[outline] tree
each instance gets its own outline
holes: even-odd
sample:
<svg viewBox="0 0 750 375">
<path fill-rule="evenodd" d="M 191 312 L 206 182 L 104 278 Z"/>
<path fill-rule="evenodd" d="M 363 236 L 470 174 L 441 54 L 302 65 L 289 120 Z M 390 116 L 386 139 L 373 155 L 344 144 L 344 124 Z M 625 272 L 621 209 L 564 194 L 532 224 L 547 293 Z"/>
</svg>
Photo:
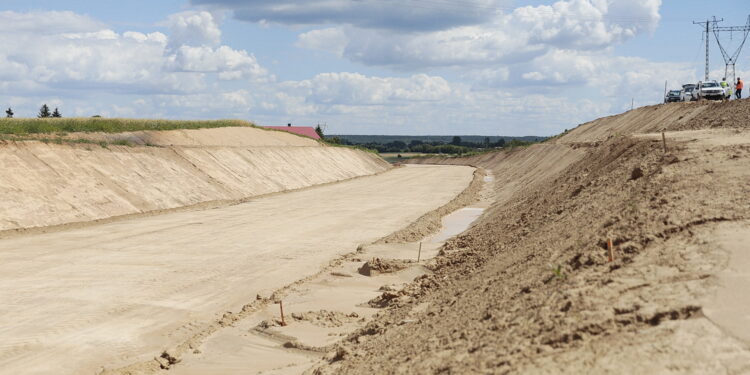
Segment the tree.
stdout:
<svg viewBox="0 0 750 375">
<path fill-rule="evenodd" d="M 51 116 L 49 108 L 46 104 L 43 104 L 43 105 L 40 109 L 38 116 L 38 118 L 48 118 Z"/>
<path fill-rule="evenodd" d="M 461 137 L 457 136 L 454 136 L 451 142 L 452 145 L 456 145 L 457 146 L 461 145 L 462 139 L 461 141 Z"/>
<path fill-rule="evenodd" d="M 13 118 L 14 114 L 13 110 L 9 107 L 5 112 L 6 113 L 6 117 L 9 118 Z"/>
<path fill-rule="evenodd" d="M 320 125 L 318 124 L 315 129 L 315 131 L 321 139 L 325 139 L 323 131 Z"/>
<path fill-rule="evenodd" d="M 56 107 L 53 113 L 52 112 L 52 117 L 55 118 L 61 118 L 62 116 L 57 107 Z"/>
<path fill-rule="evenodd" d="M 483 143 L 483 147 L 485 148 L 489 148 L 491 142 L 489 137 L 485 137 Z"/>
</svg>

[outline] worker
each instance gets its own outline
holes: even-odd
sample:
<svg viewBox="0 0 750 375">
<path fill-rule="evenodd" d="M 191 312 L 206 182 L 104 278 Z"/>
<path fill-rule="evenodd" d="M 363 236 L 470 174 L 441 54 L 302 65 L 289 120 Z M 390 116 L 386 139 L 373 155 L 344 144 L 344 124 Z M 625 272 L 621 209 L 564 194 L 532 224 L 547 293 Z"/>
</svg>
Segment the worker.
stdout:
<svg viewBox="0 0 750 375">
<path fill-rule="evenodd" d="M 729 100 L 731 96 L 731 91 L 729 87 L 729 85 L 726 81 L 726 77 L 724 77 L 720 83 L 720 85 L 724 91 L 725 93 L 724 99 L 727 100 Z"/>
<path fill-rule="evenodd" d="M 738 76 L 736 86 L 736 94 L 735 94 L 737 99 L 741 99 L 742 98 L 741 94 L 742 94 L 741 92 L 744 85 L 743 81 Z"/>
</svg>

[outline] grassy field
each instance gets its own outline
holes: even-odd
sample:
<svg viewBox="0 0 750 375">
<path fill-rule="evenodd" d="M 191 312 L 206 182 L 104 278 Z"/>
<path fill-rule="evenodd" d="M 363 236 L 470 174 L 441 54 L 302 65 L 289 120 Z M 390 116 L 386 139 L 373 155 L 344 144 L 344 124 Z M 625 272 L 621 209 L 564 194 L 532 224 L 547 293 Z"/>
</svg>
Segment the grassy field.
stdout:
<svg viewBox="0 0 750 375">
<path fill-rule="evenodd" d="M 113 133 L 148 130 L 166 130 L 212 128 L 246 126 L 255 126 L 251 122 L 240 120 L 183 121 L 179 120 L 120 119 L 90 118 L 58 118 L 16 119 L 0 118 L 0 134 L 11 134 L 15 135 L 32 134 L 47 134 L 81 132 L 98 132 Z"/>
</svg>

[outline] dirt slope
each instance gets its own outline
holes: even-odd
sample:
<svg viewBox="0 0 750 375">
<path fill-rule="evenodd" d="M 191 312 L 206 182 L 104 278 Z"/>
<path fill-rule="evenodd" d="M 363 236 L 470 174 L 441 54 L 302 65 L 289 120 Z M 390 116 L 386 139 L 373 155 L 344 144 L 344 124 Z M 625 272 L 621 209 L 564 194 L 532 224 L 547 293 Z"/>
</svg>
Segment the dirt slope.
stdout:
<svg viewBox="0 0 750 375">
<path fill-rule="evenodd" d="M 309 138 L 282 131 L 271 130 L 260 128 L 238 127 L 225 127 L 221 128 L 192 129 L 163 131 L 148 131 L 113 133 L 71 133 L 65 136 L 70 139 L 88 139 L 94 141 L 127 141 L 131 143 L 141 145 L 178 146 L 210 146 L 233 147 L 312 146 L 320 146 L 317 141 Z"/>
<path fill-rule="evenodd" d="M 219 201 L 228 202 L 259 195 L 300 188 L 382 172 L 390 166 L 374 154 L 351 149 L 325 146 L 299 136 L 250 128 L 220 128 L 210 129 L 143 133 L 149 144 L 178 144 L 182 146 L 153 147 L 149 146 L 106 146 L 83 144 L 47 144 L 40 142 L 3 142 L 0 146 L 0 167 L 4 174 L 0 187 L 0 231 L 82 222 L 118 216 L 151 212 Z"/>
<path fill-rule="evenodd" d="M 508 152 L 497 152 L 478 155 L 467 158 L 431 158 L 413 159 L 409 163 L 420 164 L 438 164 L 478 166 L 492 171 L 496 181 L 496 204 L 501 204 L 507 201 L 517 192 L 525 187 L 542 183 L 546 179 L 556 176 L 560 171 L 581 158 L 585 154 L 584 150 L 556 144 L 538 144 L 525 148 L 517 148 Z"/>
<path fill-rule="evenodd" d="M 734 244 L 749 241 L 747 228 L 750 217 L 750 129 L 746 114 L 750 113 L 750 102 L 681 104 L 649 107 L 585 124 L 547 145 L 541 145 L 503 155 L 485 155 L 464 161 L 494 170 L 499 179 L 502 169 L 524 182 L 498 187 L 498 200 L 471 230 L 448 243 L 433 267 L 435 274 L 419 278 L 399 294 L 374 322 L 348 338 L 331 362 L 314 369 L 314 373 L 653 373 L 737 374 L 750 372 L 749 343 L 729 330 L 747 316 L 727 308 L 727 296 L 734 296 L 740 306 L 748 306 L 746 297 L 719 291 L 742 286 L 721 284 L 734 252 L 718 239 L 731 230 Z M 570 155 L 558 163 L 563 167 L 539 177 L 538 162 L 555 165 L 556 155 Z M 636 134 L 664 129 L 674 130 L 667 133 L 669 152 L 664 153 L 660 134 Z M 612 239 L 614 260 L 609 262 L 607 239 Z M 526 161 L 524 168 L 506 165 Z M 713 130 L 678 131 L 709 128 Z"/>
</svg>

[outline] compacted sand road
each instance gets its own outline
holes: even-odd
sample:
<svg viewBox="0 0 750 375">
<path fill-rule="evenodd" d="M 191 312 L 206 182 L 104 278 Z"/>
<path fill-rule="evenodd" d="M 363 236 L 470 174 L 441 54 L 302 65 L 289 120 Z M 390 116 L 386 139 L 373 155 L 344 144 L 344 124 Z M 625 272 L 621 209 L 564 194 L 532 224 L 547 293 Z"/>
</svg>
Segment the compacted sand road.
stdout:
<svg viewBox="0 0 750 375">
<path fill-rule="evenodd" d="M 112 368 L 151 358 L 161 350 L 185 339 L 228 310 L 234 311 L 254 298 L 258 292 L 276 289 L 316 272 L 335 256 L 353 251 L 358 244 L 371 242 L 403 227 L 425 213 L 446 203 L 467 187 L 472 178 L 473 168 L 449 166 L 422 166 L 395 169 L 384 174 L 260 198 L 247 203 L 210 210 L 182 212 L 141 218 L 53 233 L 0 239 L 0 374 L 72 374 L 94 373 L 103 367 Z"/>
</svg>

